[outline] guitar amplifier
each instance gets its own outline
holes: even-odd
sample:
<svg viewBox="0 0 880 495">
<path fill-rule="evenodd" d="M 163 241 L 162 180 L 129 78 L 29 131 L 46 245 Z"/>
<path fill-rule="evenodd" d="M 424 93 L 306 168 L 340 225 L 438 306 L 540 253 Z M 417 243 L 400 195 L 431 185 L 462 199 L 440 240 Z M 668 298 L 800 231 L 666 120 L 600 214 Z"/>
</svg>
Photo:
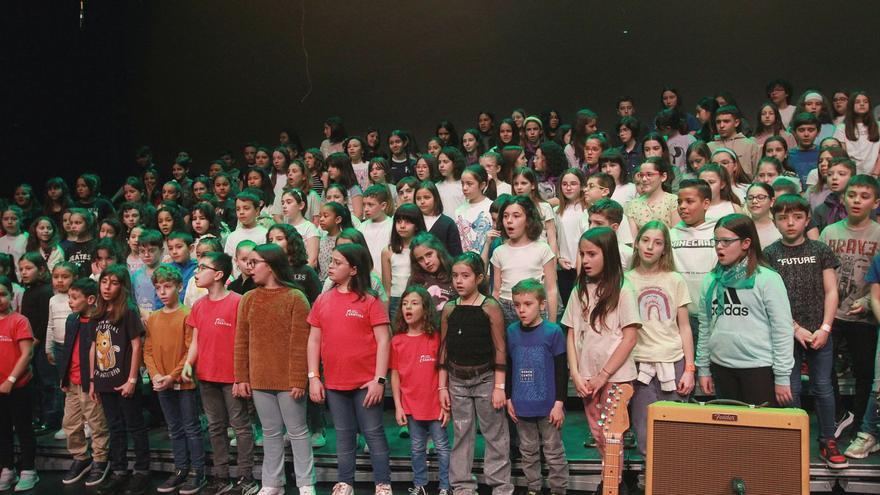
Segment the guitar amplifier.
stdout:
<svg viewBox="0 0 880 495">
<path fill-rule="evenodd" d="M 646 495 L 724 495 L 741 493 L 751 495 L 809 495 L 809 418 L 805 411 L 798 409 L 751 408 L 742 406 L 688 404 L 672 402 L 657 402 L 648 407 Z"/>
</svg>

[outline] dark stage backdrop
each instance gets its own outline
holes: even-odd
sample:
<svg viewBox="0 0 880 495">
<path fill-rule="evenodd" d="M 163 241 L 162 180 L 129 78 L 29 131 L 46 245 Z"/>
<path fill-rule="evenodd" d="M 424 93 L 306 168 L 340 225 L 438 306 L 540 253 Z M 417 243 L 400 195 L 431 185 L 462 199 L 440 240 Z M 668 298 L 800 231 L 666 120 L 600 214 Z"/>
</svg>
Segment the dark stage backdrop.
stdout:
<svg viewBox="0 0 880 495">
<path fill-rule="evenodd" d="M 15 136 L 32 147 L 63 133 L 78 137 L 60 139 L 64 148 L 52 152 L 55 164 L 26 172 L 35 181 L 56 166 L 65 171 L 91 164 L 112 182 L 126 174 L 135 145 L 151 144 L 159 167 L 166 172 L 178 150 L 190 150 L 199 172 L 226 147 L 239 156 L 242 143 L 252 140 L 275 145 L 280 128 L 298 130 L 306 146 L 318 146 L 324 118 L 341 114 L 350 134 L 362 134 L 367 126 L 378 126 L 384 134 L 397 127 L 413 131 L 421 149 L 440 119 L 451 119 L 460 131 L 475 125 L 477 112 L 486 108 L 500 117 L 521 106 L 533 114 L 554 107 L 569 124 L 576 110 L 588 106 L 600 114 L 600 128 L 609 128 L 615 119 L 614 99 L 623 93 L 635 97 L 638 116 L 649 120 L 659 108 L 659 89 L 668 84 L 679 88 L 689 112 L 699 97 L 731 90 L 752 121 L 763 96 L 765 82 L 782 76 L 794 82 L 796 95 L 805 89 L 864 88 L 880 99 L 880 59 L 875 29 L 880 19 L 880 4 L 873 2 L 768 2 L 522 1 L 232 1 L 164 1 L 103 3 L 86 1 L 86 20 L 94 7 L 94 29 L 76 49 L 89 66 L 78 69 L 82 96 L 77 91 L 77 81 L 67 73 L 56 80 L 38 80 L 33 73 L 17 82 L 20 88 L 36 85 L 62 112 L 55 118 L 46 102 L 39 105 L 48 114 Z M 49 58 L 69 68 L 74 64 L 61 55 Z M 63 38 L 51 46 L 61 53 L 70 41 Z M 5 164 L 22 163 L 18 159 L 5 149 Z M 53 36 L 52 29 L 42 28 L 42 35 Z M 80 107 L 64 106 L 77 99 Z"/>
</svg>

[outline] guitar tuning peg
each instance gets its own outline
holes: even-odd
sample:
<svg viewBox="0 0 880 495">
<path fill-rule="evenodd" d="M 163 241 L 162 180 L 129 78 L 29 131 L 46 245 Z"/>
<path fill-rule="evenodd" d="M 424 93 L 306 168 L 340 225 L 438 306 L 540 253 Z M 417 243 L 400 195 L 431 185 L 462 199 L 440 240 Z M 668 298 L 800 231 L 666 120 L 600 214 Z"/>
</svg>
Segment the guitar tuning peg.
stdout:
<svg viewBox="0 0 880 495">
<path fill-rule="evenodd" d="M 604 412 L 600 415 L 600 419 L 605 419 L 607 417 L 605 412 Z"/>
<path fill-rule="evenodd" d="M 601 419 L 597 421 L 597 425 L 601 427 L 604 426 L 604 420 Z"/>
</svg>

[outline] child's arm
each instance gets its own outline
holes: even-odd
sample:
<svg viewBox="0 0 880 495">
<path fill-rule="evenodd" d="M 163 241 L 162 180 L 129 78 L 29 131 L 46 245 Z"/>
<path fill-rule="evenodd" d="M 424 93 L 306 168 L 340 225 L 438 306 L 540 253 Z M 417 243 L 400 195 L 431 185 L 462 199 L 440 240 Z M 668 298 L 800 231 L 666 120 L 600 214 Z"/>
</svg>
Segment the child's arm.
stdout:
<svg viewBox="0 0 880 495">
<path fill-rule="evenodd" d="M 827 342 L 830 332 L 821 328 L 826 328 L 830 330 L 832 324 L 839 304 L 839 298 L 836 269 L 830 267 L 823 270 L 824 306 L 822 325 L 819 329 L 809 329 L 813 331 L 813 339 L 811 345 L 811 349 L 821 349 Z M 877 284 L 871 284 L 871 307 L 876 317 L 880 309 L 877 305 L 880 301 L 876 298 L 880 297 L 880 286 Z"/>
<path fill-rule="evenodd" d="M 142 358 L 142 346 L 140 337 L 137 336 L 130 341 L 131 349 L 131 364 L 129 372 L 128 379 L 125 384 L 114 388 L 125 398 L 132 397 L 139 377 L 139 370 Z"/>
<path fill-rule="evenodd" d="M 555 222 L 553 218 L 545 221 L 544 226 L 546 231 L 547 237 L 548 242 L 555 257 L 558 257 L 559 253 L 558 247 L 557 232 Z"/>
<path fill-rule="evenodd" d="M 544 279 L 544 283 L 547 295 L 547 308 L 548 320 L 555 323 L 557 319 L 558 301 L 557 270 L 556 272 L 556 257 L 546 262 L 543 267 Z"/>
<path fill-rule="evenodd" d="M 693 391 L 695 384 L 695 371 L 694 351 L 692 330 L 690 326 L 689 316 L 687 304 L 680 306 L 677 310 L 677 320 L 679 331 L 679 335 L 681 340 L 685 363 L 685 370 L 678 384 L 678 395 L 687 396 Z"/>
<path fill-rule="evenodd" d="M 318 259 L 319 245 L 320 237 L 316 235 L 310 238 L 305 242 L 305 246 L 307 254 L 308 265 L 309 265 L 313 268 L 317 269 L 318 265 Z"/>
<path fill-rule="evenodd" d="M 363 220 L 363 200 L 362 196 L 356 196 L 349 199 L 351 203 L 353 212 L 355 216 L 359 219 Z"/>
<path fill-rule="evenodd" d="M 699 295 L 699 301 L 697 302 L 698 320 L 699 325 L 698 330 L 698 338 L 695 353 L 695 361 L 698 373 L 698 378 L 701 390 L 706 394 L 710 395 L 714 395 L 714 384 L 709 366 L 708 343 L 710 336 L 711 330 L 709 326 L 710 321 L 707 314 L 708 309 L 705 301 L 708 294 L 708 281 L 704 278 Z"/>
<path fill-rule="evenodd" d="M 575 332 L 573 328 L 568 328 L 566 340 L 566 353 L 568 364 L 569 374 L 572 379 L 577 395 L 582 398 L 586 398 L 589 394 L 585 382 L 581 377 L 579 372 L 578 357 L 575 341 Z"/>
<path fill-rule="evenodd" d="M 391 252 L 389 247 L 382 248 L 381 257 L 381 277 L 383 286 L 385 290 L 386 294 L 390 294 L 392 274 L 391 271 Z"/>
<path fill-rule="evenodd" d="M 308 343 L 310 326 L 307 321 L 309 310 L 309 304 L 304 294 L 297 292 L 293 300 L 293 308 L 291 312 L 288 347 L 289 353 L 288 359 L 289 367 L 288 383 L 290 387 L 289 396 L 297 401 L 306 395 L 308 388 Z"/>
<path fill-rule="evenodd" d="M 787 292 L 781 278 L 773 272 L 769 272 L 776 276 L 776 280 L 768 280 L 761 295 L 764 302 L 767 314 L 771 347 L 776 399 L 779 405 L 787 405 L 792 399 L 790 381 L 791 370 L 794 366 L 793 343 L 792 335 L 793 323 Z"/>
<path fill-rule="evenodd" d="M 384 395 L 384 386 L 377 381 L 376 377 L 383 377 L 387 376 L 390 350 L 390 332 L 388 323 L 373 326 L 373 332 L 377 345 L 377 351 L 374 378 L 360 387 L 369 389 L 363 401 L 363 407 L 371 407 L 380 403 Z"/>
<path fill-rule="evenodd" d="M 90 384 L 89 395 L 92 400 L 99 403 L 99 398 L 97 394 L 94 389 L 94 375 L 95 363 L 95 355 L 96 347 L 93 339 L 90 345 L 89 356 L 89 369 L 90 377 L 89 382 Z"/>
<path fill-rule="evenodd" d="M 50 301 L 48 319 L 45 340 L 45 353 L 50 364 L 55 365 L 54 352 L 53 353 L 54 343 L 54 327 L 55 327 L 51 302 L 51 299 Z"/>
<path fill-rule="evenodd" d="M 240 301 L 239 306 L 234 345 L 234 377 L 235 383 L 233 387 L 233 395 L 244 398 L 248 398 L 252 395 L 249 383 L 249 315 L 247 309 L 249 299 L 246 294 Z"/>
<path fill-rule="evenodd" d="M 314 373 L 313 377 L 309 378 L 309 394 L 312 401 L 316 403 L 324 403 L 325 397 L 324 392 L 324 388 L 319 375 L 320 363 L 320 352 L 322 336 L 322 332 L 321 327 L 311 326 L 307 346 L 307 360 L 309 373 Z"/>
<path fill-rule="evenodd" d="M 184 335 L 184 346 L 185 352 L 180 357 L 174 369 L 169 374 L 171 378 L 171 382 L 176 382 L 180 381 L 183 370 L 188 358 L 189 348 L 193 339 L 193 327 L 184 323 L 184 327 L 183 331 Z"/>
<path fill-rule="evenodd" d="M 402 404 L 400 386 L 400 377 L 397 369 L 391 369 L 391 385 L 393 398 L 395 406 L 395 417 L 398 425 L 403 426 L 407 425 L 407 419 Z"/>
<path fill-rule="evenodd" d="M 16 380 L 20 379 L 27 370 L 32 357 L 34 345 L 34 339 L 31 337 L 18 340 L 19 349 L 21 354 L 15 364 L 11 372 L 7 377 L 3 377 L 3 381 L 0 385 L 0 395 L 8 395 L 12 390 L 15 384 L 8 379 L 11 377 Z"/>
<path fill-rule="evenodd" d="M 148 319 L 146 335 L 143 344 L 143 361 L 154 387 L 161 387 L 163 376 L 159 371 L 153 354 L 153 335 L 156 329 L 154 324 L 150 324 Z"/>
<path fill-rule="evenodd" d="M 503 271 L 501 267 L 497 265 L 494 266 L 495 269 L 493 273 L 493 280 L 492 297 L 496 299 L 496 300 L 500 299 L 500 294 L 502 282 L 502 273 Z"/>
<path fill-rule="evenodd" d="M 192 382 L 193 372 L 192 366 L 196 364 L 198 357 L 198 329 L 192 326 L 192 335 L 189 344 L 188 351 L 186 355 L 181 373 L 181 378 L 186 382 Z"/>
<path fill-rule="evenodd" d="M 504 330 L 504 318 L 499 303 L 494 300 L 489 300 L 482 307 L 488 316 L 490 321 L 490 331 L 494 349 L 494 365 L 495 369 L 494 378 L 494 384 L 492 398 L 493 408 L 498 409 L 504 407 L 506 400 L 505 387 L 507 362 L 506 351 L 506 338 Z"/>
<path fill-rule="evenodd" d="M 438 391 L 441 409 L 441 419 L 444 415 L 448 416 L 451 411 L 451 401 L 448 386 L 448 372 L 446 368 L 446 345 L 445 345 L 448 326 L 448 318 L 454 303 L 447 303 L 444 307 L 441 314 L 440 337 L 441 346 L 438 352 L 439 380 L 438 378 Z"/>
</svg>

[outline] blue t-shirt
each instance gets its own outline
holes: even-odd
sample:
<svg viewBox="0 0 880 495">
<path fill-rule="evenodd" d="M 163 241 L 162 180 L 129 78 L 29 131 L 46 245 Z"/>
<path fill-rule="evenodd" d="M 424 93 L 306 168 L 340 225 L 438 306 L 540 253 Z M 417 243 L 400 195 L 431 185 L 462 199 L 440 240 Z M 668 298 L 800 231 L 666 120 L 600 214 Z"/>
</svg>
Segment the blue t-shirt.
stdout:
<svg viewBox="0 0 880 495">
<path fill-rule="evenodd" d="M 788 160 L 789 164 L 795 171 L 800 179 L 802 191 L 806 189 L 806 181 L 810 172 L 817 167 L 818 161 L 819 149 L 816 147 L 810 150 L 803 150 L 795 147 L 789 150 L 789 155 Z"/>
<path fill-rule="evenodd" d="M 507 330 L 507 347 L 510 360 L 511 386 L 510 396 L 518 417 L 544 417 L 548 416 L 556 400 L 556 392 L 554 358 L 566 352 L 566 338 L 559 325 L 545 320 L 533 330 L 524 331 L 519 321 L 512 323 Z"/>
<path fill-rule="evenodd" d="M 170 265 L 176 268 L 181 272 L 182 280 L 182 285 L 179 294 L 180 303 L 183 303 L 188 284 L 192 278 L 197 268 L 198 264 L 195 260 L 189 259 L 186 263 L 182 264 L 171 262 Z"/>
<path fill-rule="evenodd" d="M 869 284 L 876 283 L 880 283 L 880 253 L 872 258 L 871 264 L 865 276 L 865 283 Z"/>
<path fill-rule="evenodd" d="M 165 306 L 158 297 L 153 282 L 152 284 L 151 275 L 147 273 L 147 267 L 146 265 L 135 271 L 131 276 L 131 282 L 135 300 L 138 307 L 141 311 L 150 310 L 157 310 Z"/>
</svg>

